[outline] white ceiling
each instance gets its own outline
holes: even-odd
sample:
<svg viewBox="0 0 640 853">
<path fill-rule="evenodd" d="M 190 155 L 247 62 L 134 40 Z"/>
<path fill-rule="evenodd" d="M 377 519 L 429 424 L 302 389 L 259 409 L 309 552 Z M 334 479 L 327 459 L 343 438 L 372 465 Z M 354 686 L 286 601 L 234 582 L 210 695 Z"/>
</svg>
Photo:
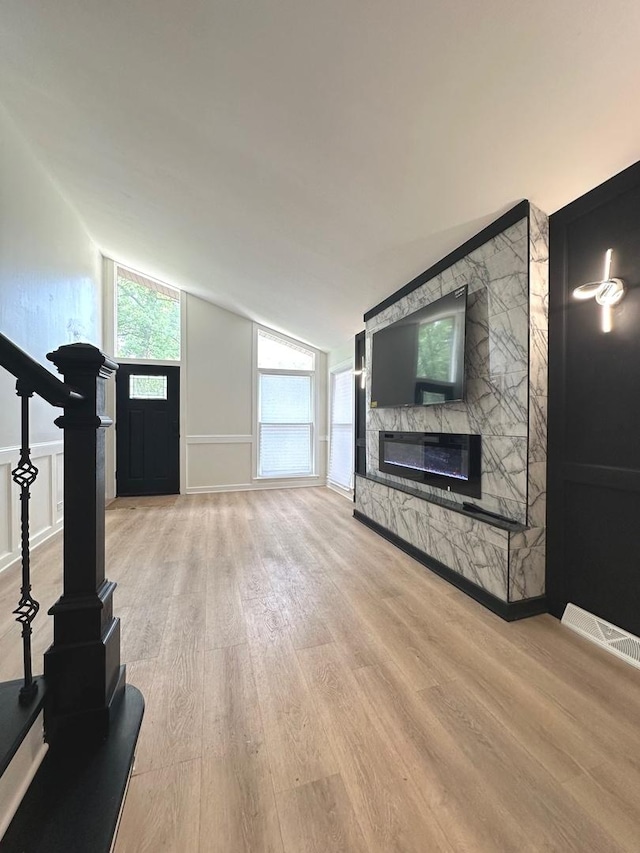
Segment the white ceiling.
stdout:
<svg viewBox="0 0 640 853">
<path fill-rule="evenodd" d="M 0 36 L 0 99 L 106 255 L 325 349 L 339 345 L 362 327 L 362 314 L 525 196 L 550 213 L 640 158 L 640 3 L 636 0 L 394 0 L 2 0 Z"/>
</svg>

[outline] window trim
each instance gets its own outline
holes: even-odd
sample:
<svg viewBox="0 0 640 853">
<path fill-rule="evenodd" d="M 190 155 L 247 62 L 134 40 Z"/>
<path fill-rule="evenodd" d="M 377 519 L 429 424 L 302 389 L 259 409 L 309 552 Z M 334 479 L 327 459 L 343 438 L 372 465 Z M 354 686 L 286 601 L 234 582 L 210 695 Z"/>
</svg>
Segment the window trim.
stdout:
<svg viewBox="0 0 640 853">
<path fill-rule="evenodd" d="M 333 420 L 333 384 L 335 374 L 348 373 L 352 376 L 352 384 L 355 380 L 354 371 L 354 358 L 348 358 L 334 365 L 329 368 L 328 387 L 328 415 L 327 422 L 328 440 L 326 469 L 327 473 L 327 486 L 332 489 L 348 497 L 352 497 L 355 479 L 355 388 L 353 403 L 351 426 L 352 466 L 351 477 L 351 485 L 348 489 L 330 479 L 331 444 Z"/>
<path fill-rule="evenodd" d="M 289 481 L 317 483 L 319 479 L 318 466 L 320 458 L 318 416 L 320 410 L 318 373 L 320 362 L 320 351 L 311 345 L 270 328 L 254 322 L 253 327 L 252 365 L 253 402 L 252 423 L 253 434 L 252 451 L 252 482 L 284 482 Z M 259 398 L 260 384 L 259 378 L 261 374 L 310 376 L 311 380 L 311 434 L 312 474 L 261 475 L 259 472 L 260 412 Z M 276 337 L 299 348 L 302 347 L 314 355 L 314 370 L 293 370 L 258 367 L 258 339 L 261 331 L 270 336 Z"/>
</svg>

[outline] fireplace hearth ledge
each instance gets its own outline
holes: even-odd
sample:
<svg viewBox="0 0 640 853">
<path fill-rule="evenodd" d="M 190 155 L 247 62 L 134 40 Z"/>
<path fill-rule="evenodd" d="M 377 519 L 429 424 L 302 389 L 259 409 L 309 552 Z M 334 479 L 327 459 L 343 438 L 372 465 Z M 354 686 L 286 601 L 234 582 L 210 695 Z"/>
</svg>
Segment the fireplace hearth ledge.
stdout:
<svg viewBox="0 0 640 853">
<path fill-rule="evenodd" d="M 441 497 L 388 480 L 370 474 L 358 476 L 364 479 L 403 493 L 427 502 L 431 503 L 494 527 L 513 533 L 522 532 L 528 529 L 526 525 L 516 521 L 509 522 L 489 516 L 485 516 L 465 509 L 460 502 Z"/>
<path fill-rule="evenodd" d="M 521 618 L 506 615 L 511 612 L 529 616 L 532 611 L 543 612 L 546 606 L 542 591 L 544 579 L 544 545 L 538 545 L 540 529 L 526 526 L 518 522 L 511 523 L 466 510 L 458 503 L 391 482 L 381 477 L 356 475 L 354 516 L 421 562 L 456 585 L 475 598 L 505 618 Z"/>
<path fill-rule="evenodd" d="M 354 518 L 403 551 L 430 570 L 441 577 L 503 619 L 508 622 L 515 621 L 549 612 L 546 596 L 542 596 L 510 602 L 501 600 L 412 545 L 358 511 L 354 510 Z"/>
</svg>

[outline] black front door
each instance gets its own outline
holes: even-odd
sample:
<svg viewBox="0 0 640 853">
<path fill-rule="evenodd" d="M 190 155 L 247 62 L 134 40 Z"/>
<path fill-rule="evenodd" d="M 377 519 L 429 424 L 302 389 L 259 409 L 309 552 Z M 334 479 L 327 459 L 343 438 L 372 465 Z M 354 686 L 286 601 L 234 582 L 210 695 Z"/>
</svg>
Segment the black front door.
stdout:
<svg viewBox="0 0 640 853">
<path fill-rule="evenodd" d="M 117 468 L 116 479 L 118 496 L 173 494 L 179 493 L 179 367 L 140 365 L 121 365 L 116 375 L 116 442 Z"/>
</svg>

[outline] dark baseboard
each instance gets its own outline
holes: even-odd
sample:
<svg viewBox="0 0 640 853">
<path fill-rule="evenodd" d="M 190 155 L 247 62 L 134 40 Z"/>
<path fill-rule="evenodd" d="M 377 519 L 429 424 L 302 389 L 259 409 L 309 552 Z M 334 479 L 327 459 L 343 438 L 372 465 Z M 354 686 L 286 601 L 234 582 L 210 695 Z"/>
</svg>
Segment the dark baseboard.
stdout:
<svg viewBox="0 0 640 853">
<path fill-rule="evenodd" d="M 144 709 L 143 695 L 133 686 L 126 684 L 118 701 L 107 738 L 96 744 L 79 746 L 70 735 L 57 739 L 50 747 L 5 835 L 0 843 L 0 850 L 7 853 L 110 853 L 128 783 Z"/>
<path fill-rule="evenodd" d="M 544 596 L 513 602 L 505 602 L 455 572 L 445 565 L 404 540 L 358 511 L 354 510 L 354 518 L 368 527 L 430 570 L 446 580 L 478 602 L 507 621 L 513 621 L 548 612 L 547 600 Z"/>
</svg>

